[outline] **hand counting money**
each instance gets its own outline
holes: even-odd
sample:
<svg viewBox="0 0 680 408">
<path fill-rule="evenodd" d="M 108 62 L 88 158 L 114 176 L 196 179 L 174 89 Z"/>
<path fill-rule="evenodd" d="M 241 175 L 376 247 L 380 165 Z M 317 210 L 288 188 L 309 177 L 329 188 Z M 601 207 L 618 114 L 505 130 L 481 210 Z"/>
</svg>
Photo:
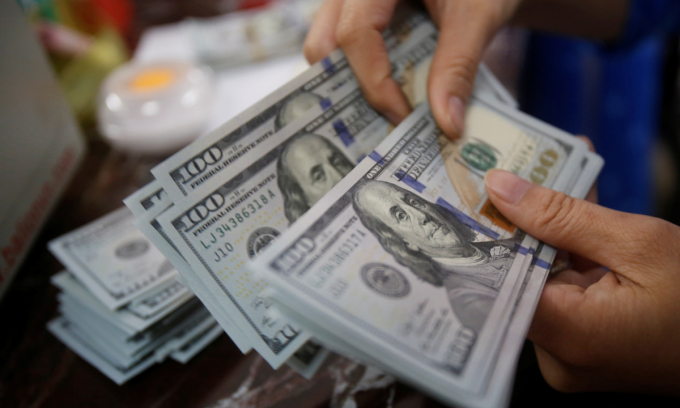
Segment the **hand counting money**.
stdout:
<svg viewBox="0 0 680 408">
<path fill-rule="evenodd" d="M 224 224 L 217 234 L 229 234 L 254 213 L 266 206 L 281 200 L 285 202 L 285 219 L 266 223 L 256 234 L 241 241 L 251 246 L 235 251 L 232 244 L 224 248 L 207 247 L 207 242 L 189 244 L 189 248 L 175 236 L 169 225 L 159 225 L 190 262 L 194 261 L 192 279 L 198 277 L 203 281 L 199 285 L 208 288 L 233 318 L 242 333 L 250 336 L 254 346 L 272 365 L 277 366 L 286 360 L 307 338 L 298 336 L 296 328 L 278 318 L 279 326 L 262 314 L 268 309 L 269 302 L 251 301 L 264 286 L 251 278 L 243 269 L 243 257 L 229 258 L 228 253 L 247 253 L 253 257 L 288 224 L 293 222 L 344 176 L 387 135 L 391 126 L 367 105 L 342 54 L 338 52 L 243 114 L 256 114 L 255 118 L 248 121 L 254 125 L 239 126 L 243 117 L 234 120 L 187 148 L 153 170 L 167 191 L 174 191 L 180 205 L 161 217 L 159 221 L 183 210 L 189 210 L 185 217 L 194 217 L 197 213 L 190 211 L 195 204 L 214 192 L 214 187 L 231 180 L 233 185 L 243 178 L 257 179 L 263 177 L 258 183 L 274 185 L 274 190 L 267 190 L 230 219 L 231 224 Z M 431 58 L 433 37 L 437 33 L 432 24 L 417 15 L 392 31 L 409 35 L 400 35 L 400 41 L 388 40 L 393 56 L 403 68 Z M 237 274 L 230 280 L 213 272 L 210 262 L 222 263 L 220 268 L 228 265 L 230 274 Z M 227 146 L 243 147 L 238 153 L 220 162 L 214 161 L 215 156 L 222 159 Z M 175 175 L 169 178 L 165 170 L 172 163 L 184 160 L 185 164 L 173 170 Z M 235 191 L 231 200 L 241 202 L 253 192 Z M 413 88 L 410 74 L 402 74 L 402 86 Z M 259 139 L 268 138 L 260 144 L 243 144 L 241 140 Z M 288 336 L 295 336 L 299 342 L 288 345 Z M 325 101 L 325 106 L 304 102 L 315 100 Z M 198 157 L 192 152 L 206 148 Z M 234 127 L 239 130 L 221 136 Z M 266 151 L 266 158 L 254 159 Z M 228 167 L 230 176 L 217 176 L 225 173 Z M 314 90 L 314 95 L 299 90 Z M 333 89 L 326 93 L 317 89 Z M 247 163 L 248 168 L 239 173 Z"/>
<path fill-rule="evenodd" d="M 157 180 L 125 200 L 142 232 L 179 271 L 181 284 L 189 286 L 243 353 L 255 349 L 275 368 L 286 362 L 305 376 L 312 375 L 330 349 L 390 372 L 446 401 L 478 407 L 507 405 L 516 359 L 556 251 L 518 230 L 491 205 L 484 187 L 484 173 L 493 168 L 505 169 L 541 185 L 583 197 L 601 170 L 602 158 L 588 151 L 584 142 L 517 111 L 517 103 L 485 66 L 480 66 L 462 140 L 454 142 L 447 140 L 437 127 L 427 105 L 426 82 L 438 32 L 422 13 L 401 13 L 384 36 L 395 79 L 416 110 L 396 129 L 368 105 L 343 52 L 337 51 L 232 120 L 169 158 L 151 171 Z M 152 313 L 155 300 L 174 289 L 160 286 L 146 303 L 131 294 L 126 298 L 126 313 Z M 143 350 L 147 343 L 116 350 L 108 343 L 108 359 L 130 364 L 140 362 L 115 353 Z M 99 334 L 74 326 L 69 340 L 88 338 L 91 343 L 107 343 Z M 192 326 L 206 335 L 215 331 L 194 319 Z M 67 332 L 67 324 L 54 322 L 54 331 Z M 68 297 L 63 310 L 76 314 Z M 97 282 L 83 278 L 88 288 Z"/>
</svg>

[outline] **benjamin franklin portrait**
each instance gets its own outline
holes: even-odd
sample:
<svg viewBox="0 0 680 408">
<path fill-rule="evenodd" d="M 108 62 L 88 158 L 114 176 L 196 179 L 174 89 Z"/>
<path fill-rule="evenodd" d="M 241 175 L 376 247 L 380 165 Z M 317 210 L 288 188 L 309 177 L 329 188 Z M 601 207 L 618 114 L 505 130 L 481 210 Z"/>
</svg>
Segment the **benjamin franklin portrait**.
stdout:
<svg viewBox="0 0 680 408">
<path fill-rule="evenodd" d="M 410 269 L 416 276 L 433 285 L 445 289 L 454 312 L 463 325 L 479 333 L 494 303 L 506 274 L 513 262 L 515 240 L 484 242 L 474 242 L 477 234 L 446 209 L 425 200 L 410 191 L 390 183 L 378 181 L 369 181 L 358 186 L 352 196 L 353 207 L 364 226 L 376 236 L 384 249 L 394 257 L 396 261 Z"/>
<path fill-rule="evenodd" d="M 284 200 L 284 211 L 287 219 L 291 223 L 298 219 L 346 175 L 353 169 L 354 165 L 333 143 L 322 137 L 313 134 L 303 133 L 289 140 L 282 151 L 277 164 L 278 185 Z"/>
</svg>

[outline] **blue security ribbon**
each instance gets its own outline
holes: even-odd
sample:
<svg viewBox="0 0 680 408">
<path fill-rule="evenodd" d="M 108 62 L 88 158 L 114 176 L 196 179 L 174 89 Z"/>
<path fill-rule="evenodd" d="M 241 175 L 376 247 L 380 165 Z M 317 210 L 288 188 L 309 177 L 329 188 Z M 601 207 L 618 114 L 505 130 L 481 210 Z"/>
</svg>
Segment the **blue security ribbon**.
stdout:
<svg viewBox="0 0 680 408">
<path fill-rule="evenodd" d="M 327 57 L 321 60 L 321 62 L 322 66 L 327 74 L 330 75 L 334 73 L 336 69 L 335 65 L 332 62 L 329 57 Z"/>
<path fill-rule="evenodd" d="M 421 193 L 426 189 L 426 186 L 421 183 L 415 179 L 407 175 L 406 175 L 401 178 L 401 181 L 408 185 L 408 186 Z"/>
<path fill-rule="evenodd" d="M 345 146 L 348 147 L 356 141 L 345 125 L 343 119 L 339 119 L 333 122 L 333 127 Z"/>
</svg>

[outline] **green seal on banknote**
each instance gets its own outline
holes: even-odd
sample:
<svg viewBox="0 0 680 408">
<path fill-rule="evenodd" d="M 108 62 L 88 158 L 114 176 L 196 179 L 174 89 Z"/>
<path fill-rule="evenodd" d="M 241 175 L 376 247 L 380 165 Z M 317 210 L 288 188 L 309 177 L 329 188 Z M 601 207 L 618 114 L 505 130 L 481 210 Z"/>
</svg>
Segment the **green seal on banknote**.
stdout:
<svg viewBox="0 0 680 408">
<path fill-rule="evenodd" d="M 491 148 L 483 144 L 468 143 L 462 148 L 461 155 L 467 164 L 476 169 L 484 172 L 495 167 L 497 163 L 497 160 Z"/>
</svg>

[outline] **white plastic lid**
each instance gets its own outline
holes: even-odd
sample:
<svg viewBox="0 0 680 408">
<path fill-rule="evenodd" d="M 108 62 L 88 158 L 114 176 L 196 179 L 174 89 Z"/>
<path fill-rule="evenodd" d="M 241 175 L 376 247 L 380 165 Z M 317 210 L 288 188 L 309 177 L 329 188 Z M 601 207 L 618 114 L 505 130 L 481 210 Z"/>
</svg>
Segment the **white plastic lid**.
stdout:
<svg viewBox="0 0 680 408">
<path fill-rule="evenodd" d="M 187 62 L 177 61 L 166 61 L 149 63 L 129 63 L 115 70 L 104 82 L 101 88 L 98 109 L 98 124 L 101 134 L 115 146 L 122 149 L 141 153 L 154 154 L 169 153 L 186 145 L 197 138 L 204 130 L 212 108 L 214 75 L 208 67 L 199 67 Z"/>
</svg>

